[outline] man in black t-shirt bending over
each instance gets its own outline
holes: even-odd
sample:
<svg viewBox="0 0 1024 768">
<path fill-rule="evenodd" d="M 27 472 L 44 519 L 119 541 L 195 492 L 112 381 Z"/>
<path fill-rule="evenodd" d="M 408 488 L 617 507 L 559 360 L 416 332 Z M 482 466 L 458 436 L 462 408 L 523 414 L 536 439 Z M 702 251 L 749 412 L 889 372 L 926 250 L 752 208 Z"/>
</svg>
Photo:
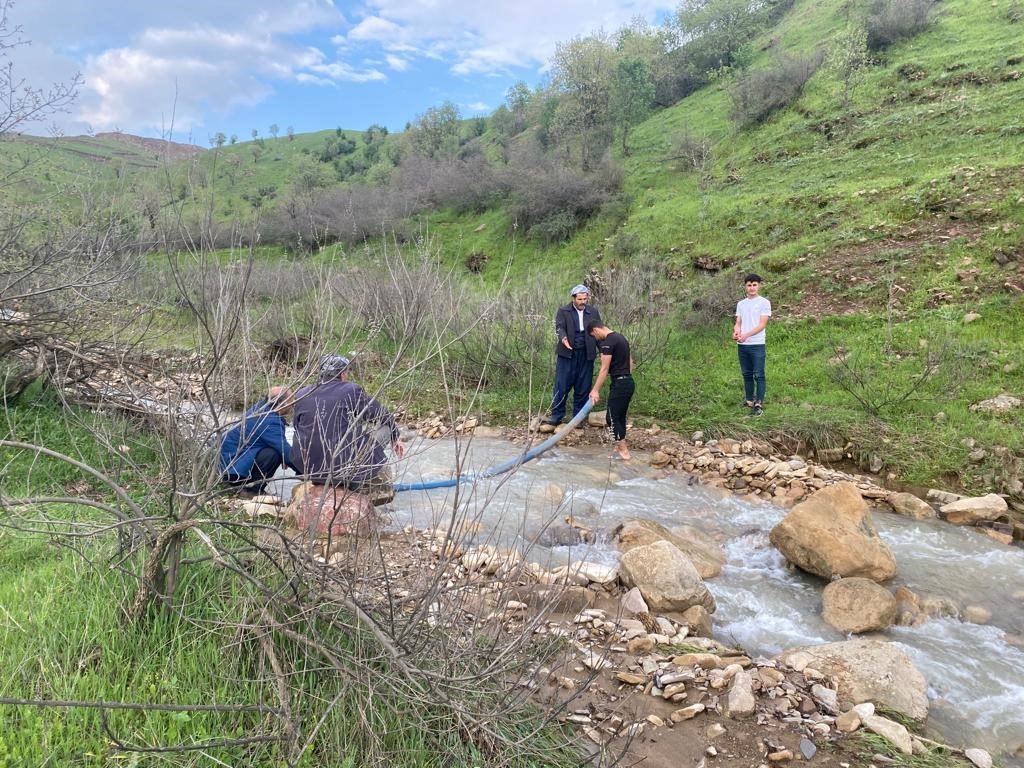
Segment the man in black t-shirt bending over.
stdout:
<svg viewBox="0 0 1024 768">
<path fill-rule="evenodd" d="M 620 334 L 599 323 L 595 322 L 588 325 L 588 332 L 597 342 L 600 355 L 600 369 L 590 394 L 591 401 L 596 404 L 600 398 L 600 390 L 606 377 L 610 378 L 610 385 L 607 407 L 606 419 L 615 441 L 616 457 L 628 461 L 631 457 L 625 438 L 626 434 L 626 414 L 635 389 L 632 373 L 634 362 L 631 355 L 629 342 Z"/>
</svg>

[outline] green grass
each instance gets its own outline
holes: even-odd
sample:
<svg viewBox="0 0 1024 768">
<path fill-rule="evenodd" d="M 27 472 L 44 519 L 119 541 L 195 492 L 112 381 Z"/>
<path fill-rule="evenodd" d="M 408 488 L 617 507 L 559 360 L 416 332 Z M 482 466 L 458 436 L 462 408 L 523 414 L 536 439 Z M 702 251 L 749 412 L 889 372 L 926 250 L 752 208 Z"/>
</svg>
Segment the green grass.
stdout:
<svg viewBox="0 0 1024 768">
<path fill-rule="evenodd" d="M 62 523 L 101 521 L 98 511 L 62 504 L 49 510 L 53 523 L 38 523 L 36 514 L 4 510 L 0 519 L 0 696 L 8 699 L 176 705 L 279 705 L 279 699 L 258 644 L 244 629 L 266 597 L 232 572 L 193 558 L 207 554 L 204 548 L 189 544 L 173 611 L 152 608 L 141 621 L 129 621 L 126 611 L 135 596 L 141 556 L 126 557 L 113 534 L 71 539 L 56 534 Z M 362 676 L 371 670 L 386 679 L 399 674 L 355 621 L 344 635 L 326 624 L 312 629 L 316 638 L 354 661 L 349 675 L 323 670 L 323 663 L 283 637 L 275 637 L 278 656 L 290 673 L 292 717 L 307 737 L 320 722 L 319 735 L 303 755 L 290 764 L 301 766 L 388 764 L 429 767 L 448 765 L 534 765 L 519 755 L 484 756 L 459 729 L 448 711 L 425 694 L 404 698 Z M 0 768 L 52 765 L 68 766 L 155 765 L 155 757 L 118 748 L 115 740 L 141 748 L 186 747 L 274 732 L 274 722 L 259 712 L 156 711 L 151 708 L 108 710 L 106 729 L 100 709 L 82 706 L 52 707 L 0 703 Z M 121 455 L 111 455 L 93 438 L 98 431 L 116 439 L 131 439 L 133 425 L 110 417 L 64 413 L 45 392 L 30 392 L 5 412 L 8 439 L 36 441 L 112 473 L 140 500 L 159 470 L 153 438 L 137 438 L 130 443 L 133 465 Z M 4 447 L 0 452 L 5 497 L 58 493 L 83 477 L 63 464 Z M 227 744 L 166 755 L 174 765 L 285 766 L 286 753 L 280 744 Z M 574 764 L 564 734 L 552 729 L 535 735 L 532 754 L 547 754 L 546 766 Z M 239 564 L 270 584 L 281 574 L 267 562 L 243 558 Z M 495 727 L 512 736 L 531 725 L 518 719 Z M 220 525 L 208 524 L 205 531 L 215 539 L 225 535 Z M 102 487 L 75 487 L 74 494 L 102 493 Z M 501 695 L 482 684 L 474 694 L 483 697 Z M 419 681 L 407 680 L 406 690 L 415 693 Z"/>
</svg>

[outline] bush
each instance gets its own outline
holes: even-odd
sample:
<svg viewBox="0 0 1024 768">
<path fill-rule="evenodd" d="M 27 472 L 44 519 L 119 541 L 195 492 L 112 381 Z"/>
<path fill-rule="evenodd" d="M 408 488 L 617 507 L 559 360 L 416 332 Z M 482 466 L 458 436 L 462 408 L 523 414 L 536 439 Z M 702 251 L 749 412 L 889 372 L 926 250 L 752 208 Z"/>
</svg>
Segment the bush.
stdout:
<svg viewBox="0 0 1024 768">
<path fill-rule="evenodd" d="M 691 170 L 703 173 L 710 169 L 713 159 L 713 145 L 711 140 L 705 136 L 697 137 L 685 132 L 677 138 L 674 157 L 681 162 L 685 170 Z"/>
<path fill-rule="evenodd" d="M 738 78 L 732 92 L 732 117 L 740 125 L 758 124 L 767 119 L 773 112 L 792 103 L 799 95 L 804 85 L 820 66 L 824 57 L 820 51 L 806 57 L 782 57 L 772 69 L 750 72 Z"/>
<path fill-rule="evenodd" d="M 535 224 L 528 229 L 528 236 L 546 246 L 552 246 L 568 240 L 578 227 L 578 221 L 572 213 L 567 211 L 560 211 Z"/>
<path fill-rule="evenodd" d="M 536 150 L 526 150 L 512 156 L 505 177 L 505 185 L 514 200 L 512 219 L 528 233 L 535 225 L 543 225 L 536 231 L 545 238 L 571 225 L 568 234 L 596 213 L 619 192 L 622 185 L 622 172 L 607 159 L 595 171 L 588 173 L 567 166 Z M 561 242 L 556 238 L 550 242 Z"/>
<path fill-rule="evenodd" d="M 1015 2 L 1011 2 L 1006 11 L 1006 18 L 1009 23 L 1018 23 L 1024 20 L 1024 4 L 1018 0 L 1013 1 Z"/>
<path fill-rule="evenodd" d="M 900 40 L 914 36 L 924 30 L 929 24 L 931 11 L 935 5 L 935 0 L 875 0 L 867 20 L 867 45 L 870 50 L 880 50 Z"/>
</svg>

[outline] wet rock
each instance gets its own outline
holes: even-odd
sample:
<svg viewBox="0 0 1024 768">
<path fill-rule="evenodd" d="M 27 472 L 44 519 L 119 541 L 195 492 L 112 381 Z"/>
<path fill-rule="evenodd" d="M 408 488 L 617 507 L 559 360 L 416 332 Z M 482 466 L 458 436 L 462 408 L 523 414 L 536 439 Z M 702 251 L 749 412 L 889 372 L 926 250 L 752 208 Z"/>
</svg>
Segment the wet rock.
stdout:
<svg viewBox="0 0 1024 768">
<path fill-rule="evenodd" d="M 920 608 L 922 613 L 927 616 L 939 618 L 946 617 L 957 617 L 960 613 L 960 609 L 956 602 L 950 598 L 942 596 L 926 596 L 920 599 Z"/>
<path fill-rule="evenodd" d="M 964 608 L 961 614 L 961 618 L 965 621 L 975 624 L 983 625 L 987 624 L 991 621 L 992 615 L 991 611 L 982 606 L 976 605 L 969 605 Z"/>
<path fill-rule="evenodd" d="M 936 512 L 932 506 L 925 501 L 910 493 L 902 492 L 889 495 L 886 500 L 895 513 L 915 519 L 932 519 L 936 517 Z"/>
<path fill-rule="evenodd" d="M 824 620 L 840 632 L 857 634 L 867 632 L 884 630 L 893 623 L 897 612 L 897 601 L 889 591 L 869 579 L 853 577 L 833 581 L 825 587 L 822 596 Z"/>
<path fill-rule="evenodd" d="M 719 574 L 725 561 L 725 555 L 719 546 L 694 528 L 680 525 L 676 530 L 671 530 L 653 521 L 636 519 L 627 521 L 612 530 L 612 538 L 624 552 L 636 547 L 648 545 L 660 541 L 668 541 L 685 554 L 702 578 L 711 578 Z"/>
<path fill-rule="evenodd" d="M 715 601 L 689 559 L 674 545 L 667 541 L 660 541 L 631 549 L 623 554 L 620 563 L 620 574 L 625 584 L 630 587 L 635 586 L 639 588 L 646 602 L 652 610 L 684 611 L 694 605 L 700 605 L 710 612 L 715 611 Z"/>
<path fill-rule="evenodd" d="M 936 503 L 942 505 L 954 502 L 964 497 L 960 495 L 932 488 L 928 490 L 926 496 L 928 500 Z"/>
<path fill-rule="evenodd" d="M 589 426 L 602 428 L 607 427 L 608 424 L 606 411 L 592 411 L 587 415 L 587 423 Z"/>
<path fill-rule="evenodd" d="M 777 660 L 800 671 L 813 666 L 835 683 L 840 706 L 845 708 L 867 702 L 877 702 L 917 720 L 923 720 L 928 713 L 927 683 L 906 654 L 894 644 L 876 640 L 851 640 L 788 650 L 778 656 Z"/>
<path fill-rule="evenodd" d="M 972 525 L 984 521 L 992 521 L 1006 513 L 1008 509 L 1007 503 L 1000 495 L 992 493 L 984 496 L 963 498 L 943 505 L 939 510 L 948 522 L 958 525 Z"/>
<path fill-rule="evenodd" d="M 878 534 L 859 489 L 850 482 L 840 482 L 816 492 L 792 509 L 781 522 L 771 530 L 769 539 L 790 562 L 804 570 L 826 579 L 837 575 L 846 577 L 858 576 L 881 582 L 896 575 L 895 559 Z"/>
<path fill-rule="evenodd" d="M 582 527 L 565 524 L 557 524 L 548 527 L 536 538 L 538 543 L 545 547 L 564 546 L 573 546 L 583 543 L 590 543 L 594 541 L 594 533 Z"/>
</svg>

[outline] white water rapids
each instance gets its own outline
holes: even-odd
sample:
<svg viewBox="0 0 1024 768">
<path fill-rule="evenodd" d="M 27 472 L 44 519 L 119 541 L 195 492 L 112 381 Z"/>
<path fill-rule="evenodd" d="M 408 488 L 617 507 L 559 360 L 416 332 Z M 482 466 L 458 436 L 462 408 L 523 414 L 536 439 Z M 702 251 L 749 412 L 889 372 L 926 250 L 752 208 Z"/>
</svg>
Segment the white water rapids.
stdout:
<svg viewBox="0 0 1024 768">
<path fill-rule="evenodd" d="M 822 581 L 789 567 L 768 540 L 768 531 L 786 515 L 784 509 L 689 484 L 686 474 L 655 471 L 641 454 L 628 463 L 609 461 L 607 448 L 554 449 L 511 474 L 457 490 L 461 516 L 483 523 L 474 541 L 521 547 L 549 523 L 560 523 L 572 511 L 578 522 L 600 534 L 622 519 L 651 519 L 667 526 L 693 525 L 720 542 L 728 557 L 722 573 L 706 583 L 717 601 L 713 632 L 721 640 L 739 645 L 752 655 L 772 656 L 784 648 L 846 639 L 820 619 Z M 931 708 L 928 724 L 953 746 L 986 748 L 994 754 L 1012 752 L 1024 743 L 1024 548 L 1001 545 L 980 532 L 937 521 L 916 521 L 878 510 L 872 515 L 880 534 L 897 559 L 898 575 L 888 588 L 905 585 L 921 596 L 949 597 L 960 606 L 981 606 L 992 613 L 988 625 L 966 623 L 954 618 L 931 619 L 918 627 L 893 627 L 884 636 L 904 649 L 929 682 Z M 402 492 L 388 508 L 393 526 L 440 527 L 451 519 L 457 489 Z M 455 467 L 455 442 L 417 440 L 397 467 L 397 481 L 407 483 L 451 477 Z M 461 442 L 462 472 L 478 471 L 515 456 L 522 448 L 500 439 L 479 438 Z M 527 557 L 549 565 L 570 559 L 615 564 L 619 552 L 599 535 L 596 544 L 530 549 Z"/>
</svg>

